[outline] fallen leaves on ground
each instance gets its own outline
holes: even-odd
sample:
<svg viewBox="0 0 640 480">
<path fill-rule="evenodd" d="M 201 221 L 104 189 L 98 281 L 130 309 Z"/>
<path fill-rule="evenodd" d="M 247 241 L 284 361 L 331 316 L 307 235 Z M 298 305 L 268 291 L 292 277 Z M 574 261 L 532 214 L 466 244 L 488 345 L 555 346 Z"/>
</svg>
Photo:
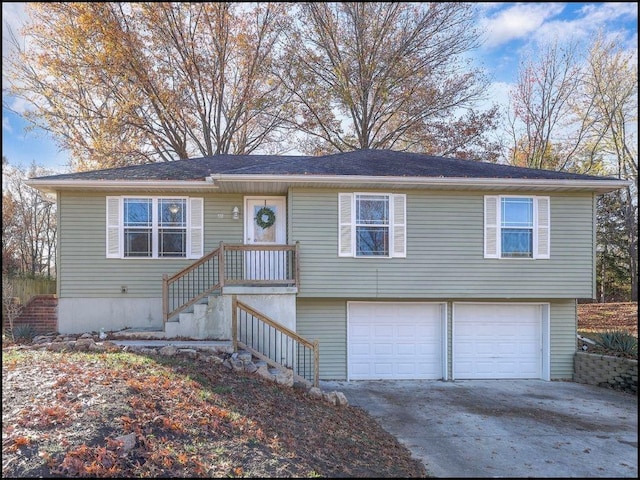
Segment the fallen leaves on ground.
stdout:
<svg viewBox="0 0 640 480">
<path fill-rule="evenodd" d="M 638 336 L 638 302 L 628 302 L 626 303 L 598 303 L 578 304 L 578 330 L 585 332 L 594 332 L 610 330 L 622 330 L 632 334 Z"/>
<path fill-rule="evenodd" d="M 578 304 L 578 333 L 586 338 L 597 341 L 600 333 L 616 331 L 620 331 L 638 337 L 638 302 L 627 302 L 625 303 L 600 303 Z M 637 352 L 625 352 L 617 350 L 611 350 L 597 343 L 596 344 L 579 340 L 578 348 L 592 354 L 614 356 L 637 359 Z"/>
<path fill-rule="evenodd" d="M 233 372 L 219 365 L 203 364 L 181 358 L 150 357 L 131 353 L 95 353 L 38 351 L 3 347 L 2 393 L 3 477 L 372 477 L 427 477 L 423 464 L 410 456 L 410 452 L 358 407 L 332 405 L 296 389 L 275 384 L 249 374 Z"/>
</svg>

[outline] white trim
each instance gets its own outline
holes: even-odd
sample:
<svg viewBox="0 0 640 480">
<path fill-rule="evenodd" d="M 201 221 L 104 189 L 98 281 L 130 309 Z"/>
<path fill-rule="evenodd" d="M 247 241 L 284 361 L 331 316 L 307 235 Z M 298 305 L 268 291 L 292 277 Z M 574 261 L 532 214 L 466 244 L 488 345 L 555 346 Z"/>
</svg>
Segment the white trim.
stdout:
<svg viewBox="0 0 640 480">
<path fill-rule="evenodd" d="M 189 197 L 187 200 L 187 227 L 186 244 L 187 248 L 186 255 L 188 259 L 198 259 L 202 257 L 204 253 L 204 199 L 201 197 Z"/>
<path fill-rule="evenodd" d="M 449 323 L 448 318 L 448 302 L 441 302 L 441 310 L 443 334 L 442 343 L 442 348 L 443 360 L 442 364 L 443 372 L 443 380 L 449 380 L 448 369 L 448 328 Z"/>
<path fill-rule="evenodd" d="M 571 189 L 577 188 L 598 191 L 603 188 L 609 191 L 631 185 L 631 181 L 617 180 L 584 180 L 562 179 L 521 179 L 438 177 L 375 176 L 367 175 L 319 175 L 315 176 L 303 175 L 268 175 L 252 174 L 248 175 L 226 174 L 210 175 L 214 183 L 246 181 L 257 182 L 317 183 L 338 183 L 348 185 L 367 183 L 383 184 L 396 184 L 434 186 L 442 185 L 471 187 L 475 186 L 496 187 L 514 186 L 523 187 L 563 187 Z"/>
<path fill-rule="evenodd" d="M 249 202 L 260 201 L 271 202 L 276 204 L 282 208 L 282 212 L 276 218 L 276 242 L 269 242 L 266 244 L 286 244 L 287 212 L 287 202 L 285 196 L 245 196 L 243 201 L 245 210 L 244 215 L 244 244 L 265 244 L 265 242 L 255 242 L 251 237 L 253 233 L 253 214 L 249 208 Z"/>
<path fill-rule="evenodd" d="M 483 199 L 484 210 L 483 219 L 483 226 L 484 236 L 483 240 L 484 250 L 484 258 L 514 261 L 522 260 L 526 261 L 548 259 L 550 258 L 551 238 L 551 197 L 545 196 L 509 194 L 501 195 L 485 195 Z M 532 200 L 532 256 L 528 258 L 520 257 L 503 257 L 501 241 L 502 237 L 502 200 L 506 198 L 523 198 Z M 544 215 L 545 211 L 539 208 L 540 202 L 546 202 L 546 216 Z M 489 203 L 495 199 L 495 212 L 491 211 L 493 206 Z M 491 218 L 490 213 L 494 213 L 495 218 Z"/>
<path fill-rule="evenodd" d="M 507 306 L 511 305 L 516 306 L 520 305 L 527 306 L 540 306 L 541 336 L 542 347 L 541 356 L 541 379 L 549 382 L 551 378 L 550 373 L 551 364 L 550 351 L 551 338 L 550 325 L 550 303 L 546 302 L 489 302 L 467 301 L 459 301 L 457 302 L 452 302 L 452 324 L 451 328 L 452 334 L 451 357 L 451 380 L 455 380 L 455 350 L 456 344 L 455 340 L 456 316 L 456 305 L 494 305 Z"/>
<path fill-rule="evenodd" d="M 220 183 L 235 182 L 277 183 L 315 185 L 330 184 L 354 187 L 364 185 L 387 185 L 427 187 L 471 188 L 486 189 L 526 188 L 550 191 L 557 189 L 566 190 L 586 190 L 601 194 L 630 186 L 633 182 L 622 180 L 592 180 L 518 179 L 415 177 L 340 175 L 258 175 L 218 174 L 207 177 L 201 181 L 155 180 L 146 181 L 142 180 L 62 180 L 32 179 L 25 181 L 27 185 L 45 192 L 66 189 L 90 189 L 97 191 L 120 189 L 129 189 L 138 191 L 142 189 L 203 190 L 219 189 Z"/>
<path fill-rule="evenodd" d="M 350 363 L 350 305 L 367 304 L 406 305 L 440 305 L 440 327 L 442 332 L 440 345 L 441 351 L 441 357 L 442 379 L 447 381 L 448 377 L 447 359 L 448 353 L 447 345 L 448 341 L 447 327 L 448 329 L 447 314 L 447 302 L 442 302 L 436 301 L 432 302 L 414 301 L 405 302 L 383 301 L 346 301 L 346 359 L 345 363 L 346 377 L 346 381 L 351 381 L 349 369 Z"/>
<path fill-rule="evenodd" d="M 500 241 L 499 226 L 500 212 L 499 214 L 500 197 L 496 195 L 484 195 L 484 258 L 500 258 L 501 246 Z"/>
<path fill-rule="evenodd" d="M 106 219 L 105 223 L 106 227 L 105 245 L 106 249 L 106 258 L 122 258 L 123 244 L 123 229 L 122 220 L 123 216 L 122 209 L 122 199 L 118 196 L 107 196 L 105 205 L 106 207 Z"/>
<path fill-rule="evenodd" d="M 551 368 L 550 350 L 551 340 L 550 315 L 550 303 L 540 303 L 542 319 L 542 379 L 547 381 L 551 380 L 550 372 Z"/>
<path fill-rule="evenodd" d="M 127 260 L 168 260 L 185 258 L 190 259 L 202 258 L 204 246 L 204 198 L 196 197 L 169 195 L 129 195 L 125 194 L 118 196 L 107 196 L 106 242 L 106 258 L 115 258 Z M 159 257 L 158 242 L 159 227 L 157 222 L 158 210 L 158 200 L 165 200 L 172 199 L 184 200 L 186 208 L 185 217 L 186 221 L 185 252 L 185 257 Z M 130 256 L 125 256 L 124 239 L 124 199 L 150 199 L 152 210 L 151 234 L 152 238 L 151 249 L 151 256 L 146 257 Z M 116 225 L 109 225 L 109 200 L 118 200 L 118 232 L 117 236 L 118 248 L 117 257 L 113 252 L 109 255 L 109 249 L 113 239 L 109 240 L 109 231 L 114 229 Z M 200 215 L 200 251 L 193 252 L 193 245 L 197 246 L 197 242 L 194 243 L 193 235 L 198 235 L 198 227 L 192 227 L 192 202 L 196 203 L 200 201 L 201 208 Z"/>
<path fill-rule="evenodd" d="M 353 218 L 355 209 L 354 204 L 356 196 L 352 193 L 338 193 L 338 257 L 353 257 L 355 253 L 355 246 L 354 223 Z"/>
<path fill-rule="evenodd" d="M 338 256 L 362 259 L 401 258 L 406 258 L 407 218 L 407 195 L 384 192 L 339 192 L 338 197 Z M 356 236 L 357 222 L 356 203 L 358 196 L 383 196 L 388 198 L 389 219 L 387 224 L 389 240 L 388 249 L 388 255 L 357 255 L 357 240 Z M 401 217 L 398 223 L 396 216 L 399 212 Z M 402 243 L 398 244 L 396 238 L 400 238 Z M 349 222 L 342 218 L 348 215 Z M 398 213 L 397 209 L 399 202 L 400 206 Z"/>
<path fill-rule="evenodd" d="M 407 198 L 406 194 L 391 194 L 392 204 L 390 207 L 390 256 L 393 258 L 406 258 L 407 254 L 406 247 L 407 230 L 406 209 Z"/>
<path fill-rule="evenodd" d="M 537 259 L 550 259 L 551 225 L 551 201 L 549 196 L 536 196 L 534 199 L 534 247 L 533 257 Z"/>
</svg>

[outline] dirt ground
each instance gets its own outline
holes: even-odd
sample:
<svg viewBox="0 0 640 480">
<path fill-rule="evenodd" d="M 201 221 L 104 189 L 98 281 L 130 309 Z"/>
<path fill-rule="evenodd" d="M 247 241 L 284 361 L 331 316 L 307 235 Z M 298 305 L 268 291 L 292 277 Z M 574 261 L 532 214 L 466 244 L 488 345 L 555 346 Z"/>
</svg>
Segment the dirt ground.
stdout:
<svg viewBox="0 0 640 480">
<path fill-rule="evenodd" d="M 638 302 L 628 302 L 626 303 L 608 303 L 602 304 L 596 303 L 582 304 L 578 304 L 578 331 L 591 332 L 609 330 L 624 330 L 638 337 Z"/>
<path fill-rule="evenodd" d="M 233 372 L 219 364 L 176 358 L 170 359 L 125 353 L 56 352 L 18 349 L 6 346 L 2 356 L 2 478 L 68 477 L 183 478 L 247 477 L 253 478 L 294 477 L 350 477 L 391 478 L 426 477 L 425 466 L 359 407 L 333 405 L 295 388 L 282 386 L 243 372 Z"/>
<path fill-rule="evenodd" d="M 219 367 L 186 361 L 167 362 L 128 354 L 91 354 L 25 351 L 3 345 L 2 392 L 2 477 L 319 477 L 426 477 L 424 466 L 370 416 L 358 407 L 336 407 L 281 386 L 265 384 L 255 377 L 233 373 Z M 623 304 L 579 304 L 578 330 L 583 332 L 622 329 L 638 335 L 637 303 Z"/>
</svg>

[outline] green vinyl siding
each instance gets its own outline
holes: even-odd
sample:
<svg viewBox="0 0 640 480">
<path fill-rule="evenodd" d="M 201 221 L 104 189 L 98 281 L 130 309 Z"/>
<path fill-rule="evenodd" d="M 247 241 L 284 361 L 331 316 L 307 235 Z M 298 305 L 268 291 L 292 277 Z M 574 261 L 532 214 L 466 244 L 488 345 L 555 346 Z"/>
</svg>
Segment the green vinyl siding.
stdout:
<svg viewBox="0 0 640 480">
<path fill-rule="evenodd" d="M 574 358 L 577 346 L 576 331 L 577 333 L 577 305 L 575 300 L 568 300 L 566 301 L 557 301 L 551 302 L 550 309 L 550 353 L 551 357 L 550 370 L 550 376 L 552 380 L 573 380 L 574 366 Z"/>
<path fill-rule="evenodd" d="M 297 298 L 297 333 L 310 340 L 318 339 L 320 346 L 320 379 L 325 380 L 346 380 L 347 346 L 347 300 L 337 299 Z M 573 376 L 573 361 L 576 349 L 576 305 L 575 300 L 535 299 L 527 299 L 522 302 L 541 303 L 549 303 L 550 328 L 550 379 L 555 380 L 571 380 Z M 453 304 L 461 299 L 450 299 L 447 303 L 447 363 L 448 379 L 452 374 L 452 320 Z M 482 299 L 487 302 L 507 302 L 501 299 Z M 375 299 L 375 301 L 393 301 L 389 299 Z M 466 298 L 464 301 L 473 301 Z"/>
<path fill-rule="evenodd" d="M 303 297 L 406 298 L 585 298 L 591 297 L 593 290 L 593 195 L 551 195 L 551 259 L 485 259 L 483 253 L 484 231 L 484 194 L 480 192 L 413 191 L 393 192 L 406 194 L 407 258 L 351 258 L 338 256 L 338 193 L 343 190 L 291 189 L 289 193 L 289 222 L 290 242 L 300 241 L 301 286 L 299 295 Z"/>
<path fill-rule="evenodd" d="M 319 343 L 320 378 L 324 380 L 346 379 L 346 301 L 333 299 L 299 299 L 296 306 L 297 314 L 296 331 L 305 338 L 311 341 L 318 339 Z"/>
<path fill-rule="evenodd" d="M 59 197 L 59 206 L 58 285 L 60 298 L 71 297 L 81 298 L 102 297 L 161 297 L 162 275 L 166 273 L 170 275 L 193 263 L 194 259 L 106 259 L 105 234 L 106 197 L 102 195 L 72 193 L 61 193 Z M 204 197 L 204 254 L 216 249 L 221 241 L 237 244 L 243 242 L 243 219 L 233 220 L 231 214 L 234 206 L 242 207 L 243 197 L 239 195 L 191 195 L 195 197 Z M 182 195 L 175 192 L 167 192 L 161 196 Z M 121 286 L 126 286 L 129 291 L 125 294 L 121 294 Z M 116 192 L 109 195 L 120 195 Z"/>
</svg>

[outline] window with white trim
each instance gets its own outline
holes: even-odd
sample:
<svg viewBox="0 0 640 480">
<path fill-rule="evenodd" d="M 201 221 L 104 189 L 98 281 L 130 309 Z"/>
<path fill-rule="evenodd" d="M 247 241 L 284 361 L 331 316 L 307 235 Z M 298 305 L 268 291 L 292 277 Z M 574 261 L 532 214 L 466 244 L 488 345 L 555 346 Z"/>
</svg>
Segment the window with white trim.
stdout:
<svg viewBox="0 0 640 480">
<path fill-rule="evenodd" d="M 120 196 L 122 197 L 106 197 L 107 228 L 106 243 L 106 257 L 111 258 L 198 258 L 202 256 L 203 238 L 203 199 L 184 197 L 154 197 Z"/>
<path fill-rule="evenodd" d="M 339 209 L 339 225 L 338 244 L 339 256 L 358 257 L 406 257 L 406 194 L 358 193 L 340 193 L 338 197 Z"/>
<path fill-rule="evenodd" d="M 550 258 L 550 198 L 539 196 L 504 196 L 485 196 L 485 243 L 484 254 L 485 258 L 511 258 L 544 259 Z"/>
</svg>

